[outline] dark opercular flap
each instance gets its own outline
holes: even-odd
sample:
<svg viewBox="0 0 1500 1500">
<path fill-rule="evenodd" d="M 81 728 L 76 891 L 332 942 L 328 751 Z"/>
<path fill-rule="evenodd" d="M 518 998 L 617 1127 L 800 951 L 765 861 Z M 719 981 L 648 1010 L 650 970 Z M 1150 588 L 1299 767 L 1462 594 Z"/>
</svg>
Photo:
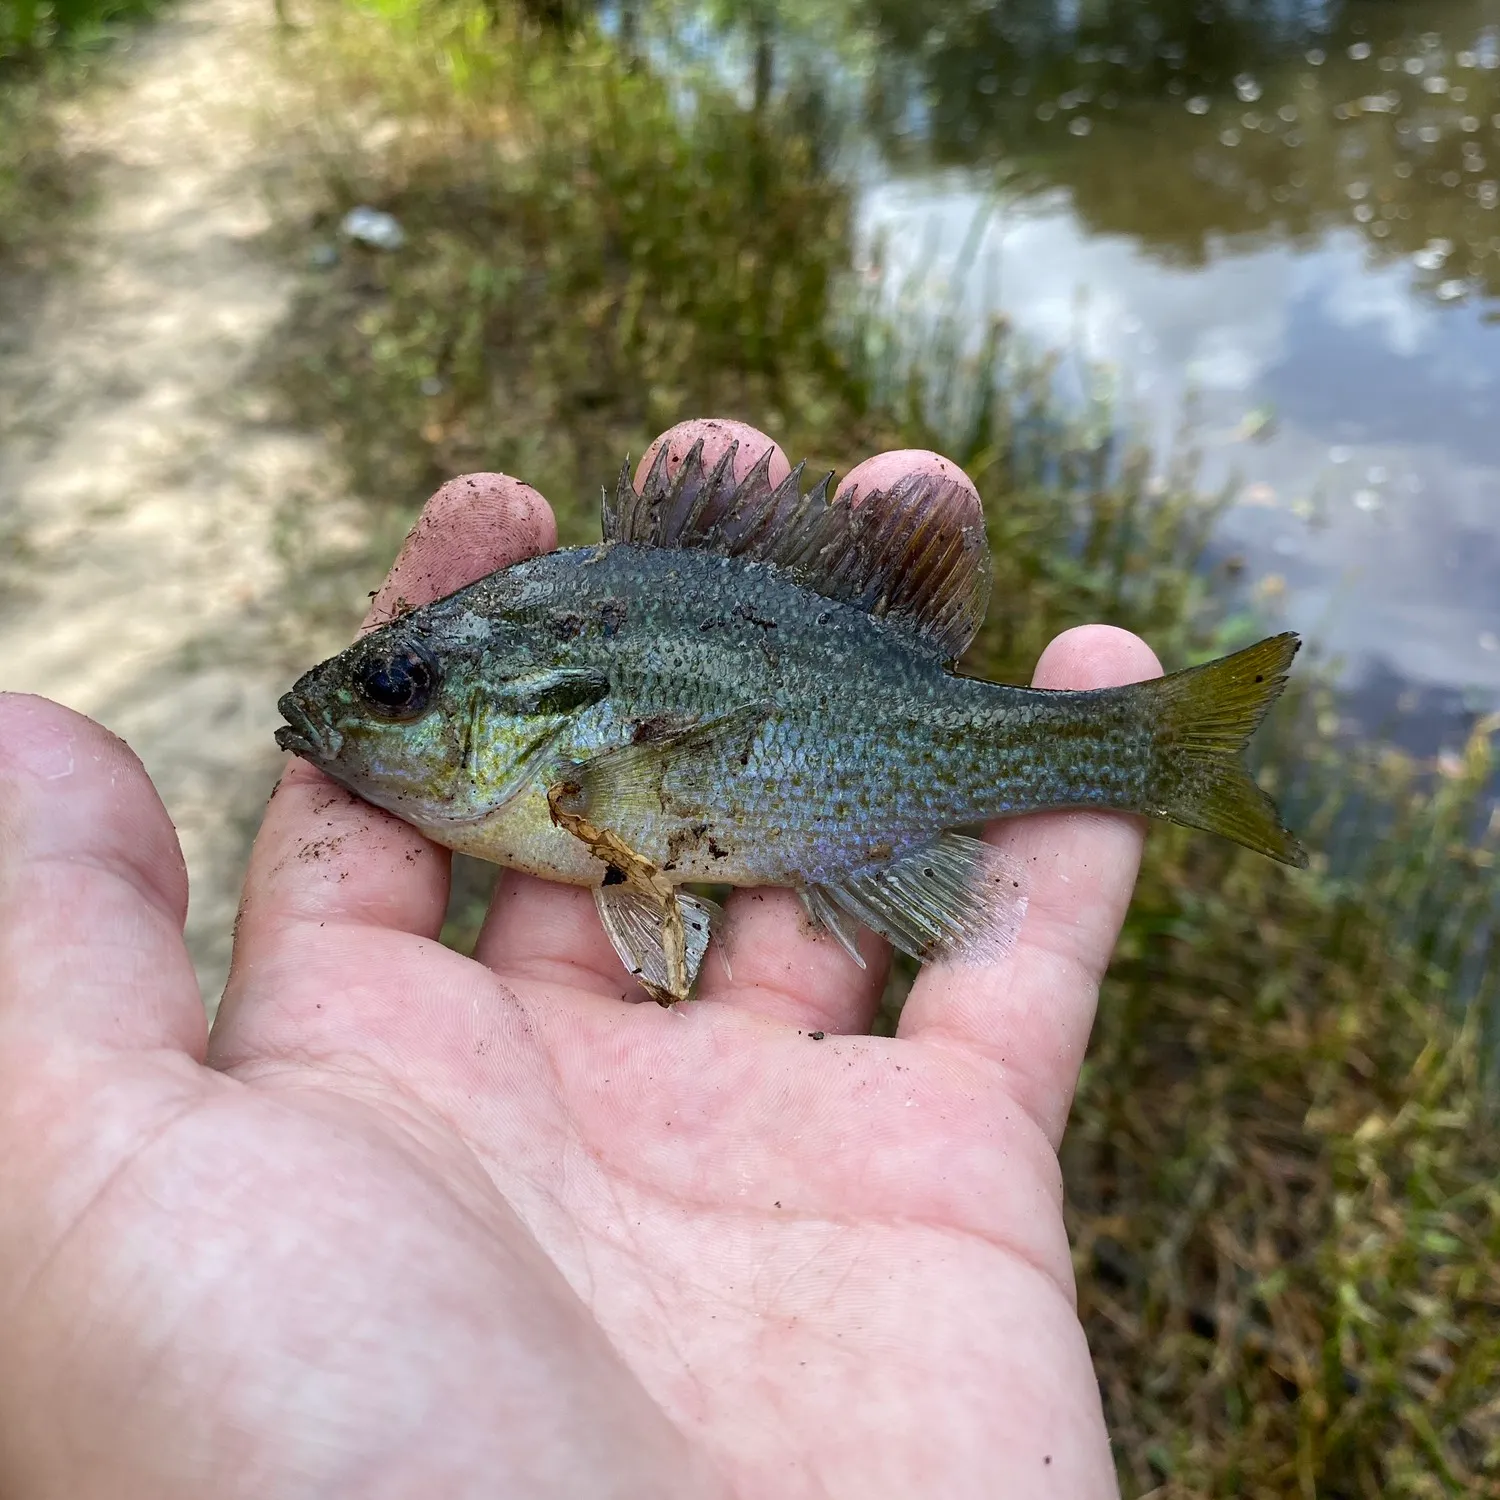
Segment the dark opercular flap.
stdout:
<svg viewBox="0 0 1500 1500">
<path fill-rule="evenodd" d="M 735 443 L 709 472 L 703 465 L 701 439 L 670 478 L 666 446 L 661 447 L 641 491 L 634 490 L 627 463 L 612 494 L 603 495 L 603 538 L 644 547 L 699 549 L 776 565 L 819 594 L 907 625 L 950 661 L 966 648 L 983 618 L 993 577 L 988 545 L 967 487 L 937 474 L 910 474 L 885 491 L 866 493 L 857 504 L 828 498 L 831 473 L 803 493 L 801 463 L 777 486 L 769 483 L 770 449 L 738 484 L 734 479 Z"/>
</svg>

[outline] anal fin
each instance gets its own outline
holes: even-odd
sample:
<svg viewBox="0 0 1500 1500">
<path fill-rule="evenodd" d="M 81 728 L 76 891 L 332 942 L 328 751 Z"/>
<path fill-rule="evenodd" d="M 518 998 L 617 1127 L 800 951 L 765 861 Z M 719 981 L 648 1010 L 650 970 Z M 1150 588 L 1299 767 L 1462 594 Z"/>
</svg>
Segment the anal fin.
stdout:
<svg viewBox="0 0 1500 1500">
<path fill-rule="evenodd" d="M 920 960 L 951 958 L 978 963 L 992 961 L 1011 949 L 1028 905 L 1020 866 L 994 846 L 962 834 L 950 832 L 882 867 L 862 870 L 809 887 L 808 904 L 848 949 L 840 932 L 823 914 L 830 904 L 887 939 L 894 947 Z"/>
</svg>

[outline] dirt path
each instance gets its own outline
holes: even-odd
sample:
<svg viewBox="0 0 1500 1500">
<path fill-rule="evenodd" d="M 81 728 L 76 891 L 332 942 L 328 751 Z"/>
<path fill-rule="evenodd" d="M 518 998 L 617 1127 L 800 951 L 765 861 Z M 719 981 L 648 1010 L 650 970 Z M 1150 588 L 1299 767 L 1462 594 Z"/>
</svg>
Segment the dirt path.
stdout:
<svg viewBox="0 0 1500 1500">
<path fill-rule="evenodd" d="M 277 508 L 293 493 L 336 495 L 337 469 L 317 439 L 275 426 L 245 380 L 256 355 L 288 310 L 295 280 L 263 247 L 270 222 L 261 188 L 271 161 L 246 102 L 262 108 L 275 77 L 271 0 L 189 0 L 140 36 L 116 65 L 117 82 L 78 103 L 69 122 L 69 146 L 99 162 L 97 209 L 83 229 L 77 270 L 60 274 L 0 331 L 0 550 L 11 554 L 0 598 L 0 687 L 44 693 L 101 720 L 128 740 L 146 764 L 179 830 L 193 885 L 187 933 L 207 1001 L 222 988 L 245 850 L 280 760 L 273 743 L 274 703 L 291 667 L 275 598 L 283 575 L 273 547 Z"/>
</svg>

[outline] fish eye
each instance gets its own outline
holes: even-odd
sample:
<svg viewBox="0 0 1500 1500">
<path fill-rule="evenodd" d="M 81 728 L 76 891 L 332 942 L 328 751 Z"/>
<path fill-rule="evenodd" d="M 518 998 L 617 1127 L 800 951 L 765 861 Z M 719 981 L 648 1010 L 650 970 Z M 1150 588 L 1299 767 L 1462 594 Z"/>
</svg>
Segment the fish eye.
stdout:
<svg viewBox="0 0 1500 1500">
<path fill-rule="evenodd" d="M 418 717 L 426 710 L 438 681 L 438 668 L 426 654 L 410 642 L 394 642 L 367 659 L 359 670 L 357 685 L 368 706 L 384 718 L 399 720 Z"/>
</svg>

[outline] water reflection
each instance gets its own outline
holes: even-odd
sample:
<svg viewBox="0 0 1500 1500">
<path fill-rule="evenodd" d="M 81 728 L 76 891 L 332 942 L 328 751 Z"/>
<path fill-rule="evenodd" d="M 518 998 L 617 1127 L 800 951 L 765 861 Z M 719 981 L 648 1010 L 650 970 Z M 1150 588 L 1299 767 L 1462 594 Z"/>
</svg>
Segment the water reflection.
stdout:
<svg viewBox="0 0 1500 1500">
<path fill-rule="evenodd" d="M 1074 348 L 1116 370 L 1123 391 L 1162 441 L 1192 392 L 1206 432 L 1210 482 L 1237 472 L 1244 498 L 1223 524 L 1222 550 L 1246 554 L 1261 579 L 1260 599 L 1349 661 L 1359 715 L 1372 727 L 1415 705 L 1404 738 L 1431 749 L 1455 729 L 1453 709 L 1476 711 L 1500 701 L 1500 443 L 1494 395 L 1500 359 L 1491 298 L 1500 293 L 1500 8 L 1489 3 L 1308 7 L 1120 5 L 1069 28 L 1056 5 L 909 9 L 873 0 L 865 14 L 883 41 L 869 70 L 863 126 L 879 149 L 860 196 L 863 240 L 895 271 L 958 281 L 974 312 L 997 307 L 1042 342 Z"/>
<path fill-rule="evenodd" d="M 1475 711 L 1500 703 L 1500 428 L 1495 418 L 1500 284 L 1500 0 L 1326 0 L 1110 0 L 1084 7 L 1071 0 L 743 0 L 672 14 L 666 42 L 738 81 L 747 104 L 821 121 L 855 183 L 863 255 L 878 255 L 897 286 L 908 272 L 951 287 L 976 316 L 998 309 L 1043 344 L 1071 348 L 1110 367 L 1133 410 L 1165 442 L 1192 395 L 1207 437 L 1208 482 L 1238 473 L 1244 498 L 1222 525 L 1221 551 L 1244 554 L 1261 603 L 1347 659 L 1365 722 L 1383 724 L 1403 702 L 1423 719 L 1403 737 L 1423 745 L 1454 735 L 1452 707 Z"/>
<path fill-rule="evenodd" d="M 1223 523 L 1222 548 L 1249 554 L 1263 585 L 1263 600 L 1356 666 L 1374 656 L 1412 680 L 1473 686 L 1500 697 L 1500 505 L 1500 443 L 1491 396 L 1497 365 L 1493 332 L 1475 307 L 1441 309 L 1412 294 L 1403 271 L 1370 267 L 1358 236 L 1340 230 L 1311 247 L 1272 243 L 1238 252 L 1220 248 L 1200 267 L 1166 263 L 1126 236 L 1092 234 L 1063 199 L 1053 198 L 996 215 L 984 235 L 969 278 L 970 296 L 1002 307 L 1040 343 L 1074 347 L 1117 371 L 1121 391 L 1164 445 L 1189 393 L 1195 393 L 1211 483 L 1234 471 L 1243 479 L 1240 504 Z M 880 232 L 893 268 L 942 269 L 932 246 L 961 244 L 985 190 L 950 178 L 881 182 L 862 195 L 866 240 Z"/>
<path fill-rule="evenodd" d="M 743 74 L 757 103 L 845 122 L 844 159 L 857 183 L 862 245 L 891 271 L 955 283 L 975 314 L 998 309 L 1042 343 L 1072 348 L 1111 367 L 1134 410 L 1164 441 L 1193 394 L 1207 435 L 1208 481 L 1238 473 L 1244 499 L 1223 524 L 1221 551 L 1245 555 L 1261 603 L 1347 659 L 1360 715 L 1373 727 L 1413 704 L 1420 721 L 1403 737 L 1431 748 L 1455 731 L 1454 713 L 1500 703 L 1500 440 L 1493 392 L 1500 365 L 1495 298 L 1500 295 L 1500 0 L 1274 3 L 1267 0 L 1123 0 L 1086 7 L 1065 0 L 754 2 L 752 9 L 723 4 L 699 22 L 694 49 Z"/>
<path fill-rule="evenodd" d="M 864 120 L 887 160 L 899 168 L 998 160 L 1038 185 L 1067 187 L 1080 220 L 1093 233 L 1129 233 L 1167 258 L 1202 265 L 1220 241 L 1267 235 L 1298 241 L 1349 224 L 1366 236 L 1376 259 L 1408 259 L 1421 285 L 1445 301 L 1500 286 L 1500 161 L 1492 162 L 1500 120 L 1500 14 L 1489 4 L 1392 4 L 1342 7 L 1134 4 L 1111 6 L 1070 28 L 1055 4 L 910 9 L 891 0 L 871 0 L 870 17 L 884 44 L 874 55 Z"/>
</svg>

